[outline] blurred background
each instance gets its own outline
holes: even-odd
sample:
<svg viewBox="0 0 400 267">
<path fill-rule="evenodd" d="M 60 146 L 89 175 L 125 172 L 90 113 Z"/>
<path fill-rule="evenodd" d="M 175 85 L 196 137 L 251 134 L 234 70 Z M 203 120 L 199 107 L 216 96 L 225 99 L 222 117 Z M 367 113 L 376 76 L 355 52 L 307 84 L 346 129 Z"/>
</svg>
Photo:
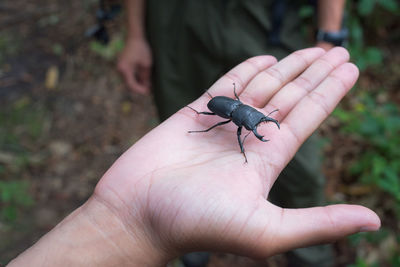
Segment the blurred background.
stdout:
<svg viewBox="0 0 400 267">
<path fill-rule="evenodd" d="M 124 45 L 124 19 L 120 1 L 104 1 L 103 11 L 99 0 L 68 1 L 54 0 L 1 0 L 0 5 L 0 267 L 28 247 L 88 198 L 102 175 L 125 150 L 158 123 L 152 97 L 129 94 L 115 67 L 116 58 Z M 360 78 L 355 87 L 319 130 L 323 137 L 324 161 L 324 172 L 327 178 L 326 195 L 330 203 L 354 203 L 364 205 L 376 211 L 382 220 L 382 228 L 379 232 L 357 234 L 336 242 L 336 266 L 400 266 L 400 29 L 400 6 L 398 0 L 360 0 L 347 2 L 347 25 L 350 31 L 348 47 L 352 58 L 361 70 Z M 227 254 L 213 254 L 209 266 L 286 266 L 282 255 L 262 262 Z M 311 40 L 315 33 L 314 8 L 306 4 L 299 10 L 304 21 L 303 32 Z M 170 263 L 176 267 L 180 263 Z"/>
</svg>

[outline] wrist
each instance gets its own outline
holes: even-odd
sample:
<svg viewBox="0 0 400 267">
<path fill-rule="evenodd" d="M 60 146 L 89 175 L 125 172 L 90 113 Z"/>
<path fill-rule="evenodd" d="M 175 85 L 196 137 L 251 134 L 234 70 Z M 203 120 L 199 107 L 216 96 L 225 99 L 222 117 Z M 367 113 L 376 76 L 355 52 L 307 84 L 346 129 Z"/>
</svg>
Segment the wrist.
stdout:
<svg viewBox="0 0 400 267">
<path fill-rule="evenodd" d="M 344 46 L 348 36 L 348 32 L 347 28 L 342 28 L 341 30 L 335 31 L 325 31 L 321 29 L 318 30 L 316 37 L 317 42 L 322 43 L 329 43 L 333 45 L 334 46 Z"/>
<path fill-rule="evenodd" d="M 145 231 L 135 226 L 134 222 L 127 228 L 122 222 L 105 204 L 93 197 L 83 205 L 66 218 L 50 232 L 43 237 L 33 246 L 10 263 L 10 266 L 54 266 L 87 266 L 88 263 L 95 263 L 96 266 L 161 266 L 167 262 L 167 258 L 164 253 L 152 245 L 150 241 L 145 238 Z"/>
<path fill-rule="evenodd" d="M 148 44 L 147 41 L 147 39 L 143 37 L 131 35 L 128 35 L 125 41 L 125 46 L 131 46 L 137 44 Z"/>
<path fill-rule="evenodd" d="M 129 27 L 129 29 L 127 33 L 126 39 L 127 41 L 132 40 L 146 40 L 145 34 L 143 29 L 140 27 Z"/>
</svg>

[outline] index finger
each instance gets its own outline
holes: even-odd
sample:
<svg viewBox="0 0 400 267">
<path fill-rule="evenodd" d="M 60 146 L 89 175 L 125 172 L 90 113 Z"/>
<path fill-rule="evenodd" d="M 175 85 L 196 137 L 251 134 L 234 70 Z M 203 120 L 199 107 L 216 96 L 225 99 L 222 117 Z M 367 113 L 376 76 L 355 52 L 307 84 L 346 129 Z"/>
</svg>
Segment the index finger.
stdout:
<svg viewBox="0 0 400 267">
<path fill-rule="evenodd" d="M 263 55 L 250 58 L 236 66 L 219 79 L 212 85 L 208 91 L 212 96 L 226 96 L 234 98 L 233 83 L 235 83 L 236 87 L 236 91 L 238 95 L 257 74 L 275 64 L 277 61 L 275 57 L 267 55 Z M 209 96 L 205 94 L 193 103 L 195 107 L 195 105 L 200 104 L 204 104 L 204 102 L 209 100 Z"/>
</svg>

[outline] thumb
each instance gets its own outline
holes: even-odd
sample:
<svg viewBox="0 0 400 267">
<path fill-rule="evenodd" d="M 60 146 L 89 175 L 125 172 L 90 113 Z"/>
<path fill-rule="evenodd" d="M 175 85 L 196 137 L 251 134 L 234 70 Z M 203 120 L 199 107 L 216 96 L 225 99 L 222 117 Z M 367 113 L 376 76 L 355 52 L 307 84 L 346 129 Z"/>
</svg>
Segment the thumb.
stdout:
<svg viewBox="0 0 400 267">
<path fill-rule="evenodd" d="M 269 226 L 274 229 L 273 233 L 268 231 L 271 236 L 267 237 L 265 247 L 269 247 L 268 255 L 275 254 L 295 248 L 303 247 L 323 243 L 328 243 L 344 237 L 358 232 L 375 231 L 380 228 L 380 219 L 374 212 L 364 207 L 355 205 L 334 205 L 323 207 L 319 207 L 300 209 L 283 209 L 269 203 L 269 212 L 271 215 L 271 205 L 274 210 L 273 214 L 281 215 L 275 216 L 276 220 L 270 221 Z"/>
</svg>

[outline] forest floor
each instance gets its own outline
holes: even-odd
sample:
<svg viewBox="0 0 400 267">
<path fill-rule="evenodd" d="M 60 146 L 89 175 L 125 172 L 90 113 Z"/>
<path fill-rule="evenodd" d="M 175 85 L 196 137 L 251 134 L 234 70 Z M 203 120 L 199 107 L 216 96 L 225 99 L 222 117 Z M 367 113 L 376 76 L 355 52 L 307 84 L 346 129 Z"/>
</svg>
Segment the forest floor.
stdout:
<svg viewBox="0 0 400 267">
<path fill-rule="evenodd" d="M 132 95 L 126 88 L 115 68 L 115 55 L 119 51 L 122 38 L 123 22 L 121 16 L 109 25 L 113 45 L 108 49 L 100 48 L 84 37 L 85 31 L 95 24 L 94 14 L 97 7 L 92 1 L 16 1 L 4 0 L 0 6 L 0 181 L 17 181 L 15 190 L 19 195 L 15 201 L 16 210 L 10 209 L 7 221 L 0 221 L 0 266 L 34 243 L 38 238 L 51 229 L 68 214 L 87 200 L 101 176 L 125 150 L 158 124 L 155 107 L 151 96 Z M 374 189 L 357 183 L 344 173 L 346 163 L 361 151 L 357 144 L 337 133 L 339 124 L 335 118 L 330 118 L 319 130 L 325 138 L 331 140 L 324 146 L 325 156 L 324 170 L 327 177 L 327 198 L 332 202 L 344 201 L 375 207 L 383 201 L 377 197 L 365 197 Z M 369 257 L 378 257 L 384 249 L 363 243 L 359 248 L 349 245 L 349 240 L 345 239 L 336 243 L 336 267 L 354 263 L 357 256 L 365 254 Z M 285 258 L 280 256 L 262 262 L 227 254 L 213 254 L 209 266 L 284 266 Z M 360 83 L 376 83 L 377 77 L 361 77 Z M 385 238 L 386 247 L 397 241 Z M 392 59 L 400 63 L 399 52 Z M 378 209 L 378 214 L 385 217 L 385 212 Z M 397 225 L 388 218 L 386 223 Z"/>
</svg>

